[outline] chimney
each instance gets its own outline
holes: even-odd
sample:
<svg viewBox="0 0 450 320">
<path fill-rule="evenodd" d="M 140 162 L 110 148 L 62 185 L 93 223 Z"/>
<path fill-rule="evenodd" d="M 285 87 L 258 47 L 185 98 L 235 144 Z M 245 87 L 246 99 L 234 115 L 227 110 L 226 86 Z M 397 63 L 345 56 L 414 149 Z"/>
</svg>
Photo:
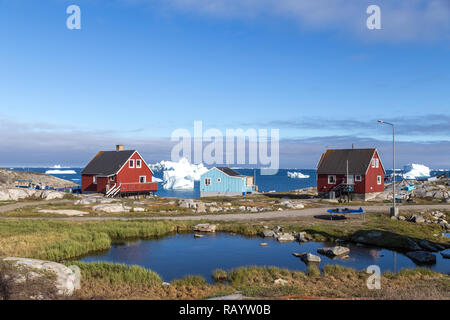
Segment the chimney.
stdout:
<svg viewBox="0 0 450 320">
<path fill-rule="evenodd" d="M 116 146 L 116 151 L 123 151 L 124 148 L 123 145 L 119 144 L 117 145 Z"/>
</svg>

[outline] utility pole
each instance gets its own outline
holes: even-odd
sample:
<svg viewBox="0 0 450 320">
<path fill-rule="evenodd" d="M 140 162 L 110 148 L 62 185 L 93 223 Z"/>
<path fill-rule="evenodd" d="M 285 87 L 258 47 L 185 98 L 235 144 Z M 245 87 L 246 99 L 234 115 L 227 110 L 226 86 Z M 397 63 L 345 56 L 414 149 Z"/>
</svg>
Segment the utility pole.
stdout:
<svg viewBox="0 0 450 320">
<path fill-rule="evenodd" d="M 392 216 L 398 216 L 398 209 L 396 206 L 396 194 L 395 190 L 396 186 L 396 178 L 395 171 L 396 173 L 395 154 L 395 128 L 394 124 L 380 120 L 377 121 L 382 124 L 386 124 L 392 126 L 393 146 L 393 198 L 392 203 L 393 203 L 390 214 Z"/>
</svg>

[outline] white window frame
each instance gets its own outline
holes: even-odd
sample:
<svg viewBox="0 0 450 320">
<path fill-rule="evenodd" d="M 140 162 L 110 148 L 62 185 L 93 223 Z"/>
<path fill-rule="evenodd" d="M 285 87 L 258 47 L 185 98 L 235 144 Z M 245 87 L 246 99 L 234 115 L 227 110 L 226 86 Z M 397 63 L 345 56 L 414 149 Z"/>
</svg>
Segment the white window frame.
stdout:
<svg viewBox="0 0 450 320">
<path fill-rule="evenodd" d="M 110 179 L 108 180 L 113 181 L 115 180 L 114 177 L 115 176 L 110 176 Z"/>
<path fill-rule="evenodd" d="M 374 159 L 376 160 L 376 168 L 379 168 L 379 159 L 378 158 Z"/>
<path fill-rule="evenodd" d="M 355 182 L 361 182 L 362 180 L 362 176 L 360 175 L 355 175 Z"/>
<path fill-rule="evenodd" d="M 328 175 L 328 184 L 336 184 L 336 175 Z M 334 182 L 330 182 L 330 178 L 333 177 L 334 178 Z"/>
<path fill-rule="evenodd" d="M 142 166 L 142 161 L 140 159 L 136 159 L 136 168 L 141 168 Z"/>
<path fill-rule="evenodd" d="M 211 184 L 211 178 L 205 178 L 204 182 L 205 184 L 205 186 L 210 186 Z"/>
<path fill-rule="evenodd" d="M 371 163 L 372 161 L 371 165 L 373 169 L 374 168 L 376 167 L 376 162 L 375 158 L 372 158 L 372 159 Z"/>
<path fill-rule="evenodd" d="M 93 184 L 97 184 L 97 176 L 93 176 Z"/>
<path fill-rule="evenodd" d="M 139 176 L 139 183 L 143 183 L 144 183 L 148 182 L 146 180 L 146 176 Z M 145 178 L 143 180 L 143 182 L 141 180 L 141 178 Z"/>
<path fill-rule="evenodd" d="M 129 168 L 135 168 L 135 164 L 134 159 L 130 159 L 129 162 Z"/>
<path fill-rule="evenodd" d="M 380 185 L 382 184 L 382 176 L 378 175 L 377 178 L 377 184 Z"/>
</svg>

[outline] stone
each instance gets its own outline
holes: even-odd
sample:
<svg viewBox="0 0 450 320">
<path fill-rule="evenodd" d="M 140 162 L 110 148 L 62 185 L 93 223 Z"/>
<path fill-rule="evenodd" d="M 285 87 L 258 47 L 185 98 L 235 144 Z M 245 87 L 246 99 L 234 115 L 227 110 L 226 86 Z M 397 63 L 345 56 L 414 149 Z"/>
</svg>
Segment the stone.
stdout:
<svg viewBox="0 0 450 320">
<path fill-rule="evenodd" d="M 213 213 L 221 211 L 220 208 L 211 206 L 211 207 L 208 208 L 209 212 Z"/>
<path fill-rule="evenodd" d="M 320 248 L 316 251 L 319 253 L 324 255 L 333 257 L 338 256 L 345 255 L 349 253 L 350 251 L 350 249 L 346 247 L 338 246 L 334 246 L 336 247 L 328 247 Z"/>
<path fill-rule="evenodd" d="M 139 207 L 134 207 L 133 210 L 133 212 L 145 212 L 146 211 L 145 208 Z"/>
<path fill-rule="evenodd" d="M 40 213 L 43 213 L 58 214 L 70 216 L 82 216 L 90 213 L 82 211 L 77 210 L 59 209 L 55 210 L 49 209 L 42 209 L 37 211 Z"/>
<path fill-rule="evenodd" d="M 197 204 L 196 213 L 205 213 L 206 211 L 206 205 L 202 202 L 198 202 Z"/>
<path fill-rule="evenodd" d="M 65 193 L 57 191 L 51 190 L 44 190 L 41 195 L 41 199 L 42 198 L 46 200 L 61 199 L 64 197 Z"/>
<path fill-rule="evenodd" d="M 314 255 L 310 253 L 306 253 L 300 257 L 301 260 L 307 264 L 315 263 L 319 263 L 321 262 L 321 258 L 318 256 Z"/>
<path fill-rule="evenodd" d="M 282 232 L 282 227 L 281 226 L 277 226 L 275 227 L 274 227 L 273 231 L 276 233 L 280 232 L 281 230 Z"/>
<path fill-rule="evenodd" d="M 271 230 L 264 230 L 262 233 L 263 236 L 266 237 L 273 237 L 275 236 L 275 232 Z"/>
<path fill-rule="evenodd" d="M 193 227 L 194 232 L 195 231 L 206 232 L 215 232 L 216 230 L 216 225 L 212 224 L 199 224 Z"/>
<path fill-rule="evenodd" d="M 279 278 L 279 279 L 274 280 L 274 284 L 279 285 L 284 285 L 288 284 L 288 281 L 284 279 Z"/>
<path fill-rule="evenodd" d="M 241 294 L 233 294 L 229 295 L 217 297 L 206 299 L 209 300 L 244 300 L 244 296 Z"/>
<path fill-rule="evenodd" d="M 268 243 L 260 243 L 260 246 L 268 246 Z"/>
<path fill-rule="evenodd" d="M 129 212 L 130 210 L 122 205 L 121 203 L 116 203 L 112 204 L 100 204 L 93 207 L 91 208 L 95 211 L 102 211 L 108 213 L 112 213 Z"/>
<path fill-rule="evenodd" d="M 245 211 L 246 209 L 246 207 L 244 206 L 240 206 L 238 209 L 241 211 Z"/>
<path fill-rule="evenodd" d="M 307 233 L 305 232 L 299 232 L 297 236 L 297 239 L 301 242 L 307 242 L 308 240 Z"/>
<path fill-rule="evenodd" d="M 424 223 L 425 221 L 425 220 L 422 216 L 414 215 L 413 215 L 411 219 L 412 222 L 419 223 Z"/>
<path fill-rule="evenodd" d="M 406 217 L 404 216 L 398 216 L 397 218 L 399 219 L 397 220 L 404 221 L 406 220 Z"/>
<path fill-rule="evenodd" d="M 198 234 L 194 234 L 194 238 L 200 238 L 204 237 L 204 235 Z"/>
<path fill-rule="evenodd" d="M 436 256 L 433 254 L 429 252 L 425 251 L 414 251 L 410 252 L 407 252 L 406 255 L 407 256 L 416 263 L 421 264 L 435 264 L 436 262 Z"/>
<path fill-rule="evenodd" d="M 196 209 L 197 207 L 197 203 L 193 202 L 195 201 L 191 199 L 182 199 L 178 201 L 178 205 L 182 208 L 187 208 Z"/>
<path fill-rule="evenodd" d="M 34 271 L 29 271 L 32 269 L 46 271 L 54 273 L 56 275 L 55 286 L 57 290 L 57 294 L 61 296 L 71 296 L 75 289 L 79 289 L 79 284 L 77 281 L 75 272 L 69 268 L 61 264 L 54 262 L 35 259 L 22 258 L 14 257 L 9 257 L 2 260 L 9 261 L 13 262 L 16 266 L 22 266 L 27 268 L 22 272 L 25 272 L 18 281 L 22 281 L 25 280 L 27 276 L 36 277 L 40 275 Z M 38 291 L 35 295 L 37 297 L 41 295 Z M 21 272 L 22 271 L 19 267 L 18 271 Z"/>
<path fill-rule="evenodd" d="M 280 242 L 287 241 L 294 241 L 295 239 L 295 238 L 292 234 L 286 233 L 280 233 L 282 234 L 278 234 L 277 240 Z"/>
</svg>

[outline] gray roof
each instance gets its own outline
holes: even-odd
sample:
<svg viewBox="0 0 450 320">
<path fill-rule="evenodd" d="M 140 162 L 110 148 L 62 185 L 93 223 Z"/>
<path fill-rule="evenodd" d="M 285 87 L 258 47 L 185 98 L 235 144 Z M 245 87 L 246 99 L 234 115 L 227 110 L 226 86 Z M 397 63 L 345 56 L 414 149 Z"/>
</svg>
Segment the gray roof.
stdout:
<svg viewBox="0 0 450 320">
<path fill-rule="evenodd" d="M 81 173 L 84 174 L 93 174 L 107 176 L 117 173 L 127 160 L 131 157 L 135 150 L 124 150 L 122 151 L 100 151 L 88 164 Z"/>
<path fill-rule="evenodd" d="M 348 173 L 355 175 L 362 175 L 366 173 L 376 149 L 340 149 L 336 150 L 328 150 L 322 155 L 317 168 L 317 174 L 346 174 L 347 170 L 347 159 L 348 161 Z"/>
<path fill-rule="evenodd" d="M 242 177 L 244 176 L 235 171 L 227 167 L 216 167 L 216 168 L 224 173 L 229 176 L 238 176 Z"/>
</svg>

